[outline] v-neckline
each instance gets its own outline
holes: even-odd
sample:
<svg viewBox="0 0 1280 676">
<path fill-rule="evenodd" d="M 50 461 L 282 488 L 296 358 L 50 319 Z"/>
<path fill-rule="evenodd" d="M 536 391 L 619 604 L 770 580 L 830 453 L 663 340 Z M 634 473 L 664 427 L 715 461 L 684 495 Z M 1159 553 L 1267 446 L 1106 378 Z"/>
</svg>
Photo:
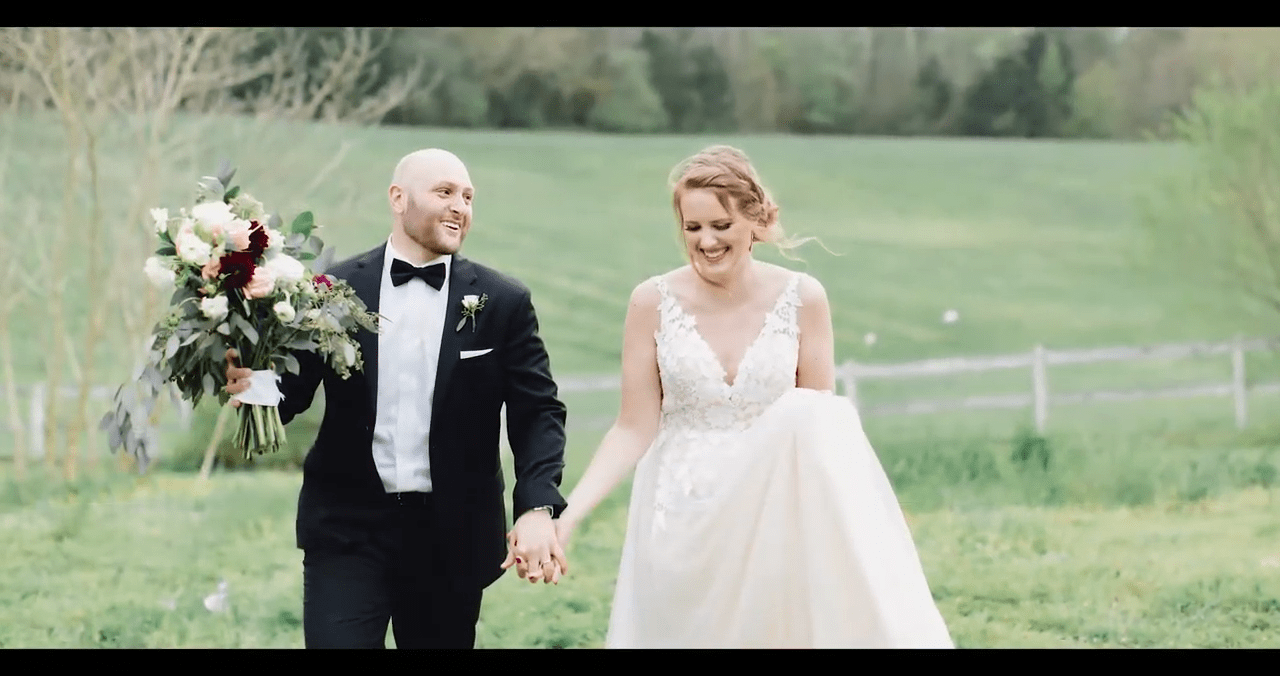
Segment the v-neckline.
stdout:
<svg viewBox="0 0 1280 676">
<path fill-rule="evenodd" d="M 692 325 L 691 330 L 705 348 L 711 359 L 720 370 L 720 377 L 716 380 L 727 389 L 733 390 L 741 380 L 741 370 L 751 353 L 765 334 L 765 330 L 768 326 L 770 316 L 776 313 L 785 298 L 791 290 L 794 279 L 789 279 L 769 310 L 765 312 L 763 321 L 760 328 L 741 356 L 733 374 L 732 382 L 726 381 L 730 374 L 709 342 L 702 333 L 699 327 L 698 318 L 684 308 L 681 302 L 672 293 L 671 298 L 673 304 L 680 313 L 689 318 Z"/>
</svg>

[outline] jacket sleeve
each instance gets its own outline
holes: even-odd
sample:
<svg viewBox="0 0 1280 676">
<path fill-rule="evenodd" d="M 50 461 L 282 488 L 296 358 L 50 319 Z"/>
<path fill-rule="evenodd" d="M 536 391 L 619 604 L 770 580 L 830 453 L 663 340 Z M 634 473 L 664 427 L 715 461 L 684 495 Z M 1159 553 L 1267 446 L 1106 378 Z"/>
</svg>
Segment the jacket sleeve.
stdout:
<svg viewBox="0 0 1280 676">
<path fill-rule="evenodd" d="M 568 504 L 559 491 L 564 465 L 566 407 L 558 398 L 557 387 L 550 373 L 549 357 L 538 331 L 538 323 L 528 289 L 522 289 L 514 307 L 503 349 L 505 378 L 504 399 L 506 405 L 508 441 L 514 457 L 515 485 L 513 489 L 513 508 L 516 519 L 528 510 L 539 506 L 551 506 L 556 518 Z"/>
</svg>

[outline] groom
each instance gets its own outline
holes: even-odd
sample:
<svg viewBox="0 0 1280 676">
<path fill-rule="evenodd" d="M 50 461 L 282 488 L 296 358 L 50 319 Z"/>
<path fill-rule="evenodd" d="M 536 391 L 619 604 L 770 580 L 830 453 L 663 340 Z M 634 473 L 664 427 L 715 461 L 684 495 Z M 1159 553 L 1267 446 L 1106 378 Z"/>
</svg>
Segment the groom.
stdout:
<svg viewBox="0 0 1280 676">
<path fill-rule="evenodd" d="M 396 166 L 389 194 L 394 223 L 389 241 L 333 267 L 326 273 L 348 282 L 370 311 L 382 315 L 381 336 L 362 331 L 358 338 L 365 368 L 342 381 L 314 352 L 298 353 L 300 374 L 282 376 L 280 414 L 285 424 L 308 408 L 321 381 L 325 388 L 325 412 L 317 438 L 306 458 L 297 514 L 297 546 L 304 551 L 304 630 L 306 647 L 382 647 L 390 620 L 398 648 L 473 648 L 483 590 L 515 562 L 523 579 L 553 581 L 566 566 L 552 522 L 567 505 L 559 491 L 563 465 L 565 406 L 559 401 L 528 289 L 515 279 L 456 255 L 471 226 L 473 189 L 466 166 L 452 153 L 432 148 L 409 154 Z M 508 555 L 502 469 L 499 454 L 500 410 L 504 404 L 515 472 L 513 542 L 519 546 Z M 245 392 L 250 370 L 233 367 L 229 351 L 228 393 Z"/>
</svg>

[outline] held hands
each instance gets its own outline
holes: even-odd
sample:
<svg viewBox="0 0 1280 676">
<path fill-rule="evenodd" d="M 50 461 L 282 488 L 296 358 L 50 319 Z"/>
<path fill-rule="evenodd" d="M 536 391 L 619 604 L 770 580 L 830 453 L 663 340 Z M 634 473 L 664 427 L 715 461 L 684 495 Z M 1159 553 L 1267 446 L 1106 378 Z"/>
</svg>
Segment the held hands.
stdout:
<svg viewBox="0 0 1280 676">
<path fill-rule="evenodd" d="M 547 583 L 558 584 L 560 576 L 568 572 L 568 566 L 562 544 L 558 539 L 560 531 L 559 520 L 553 520 L 550 514 L 542 510 L 528 511 L 517 519 L 514 527 L 508 535 L 509 554 L 501 566 L 505 570 L 515 565 L 520 578 L 535 583 L 540 579 Z"/>
<path fill-rule="evenodd" d="M 228 349 L 226 356 L 227 365 L 226 374 L 227 384 L 224 389 L 233 396 L 240 394 L 249 389 L 250 384 L 249 380 L 252 374 L 252 370 L 247 368 L 241 368 L 236 365 L 237 354 L 235 349 Z M 241 405 L 240 401 L 233 398 L 230 402 L 232 406 L 237 408 Z"/>
</svg>

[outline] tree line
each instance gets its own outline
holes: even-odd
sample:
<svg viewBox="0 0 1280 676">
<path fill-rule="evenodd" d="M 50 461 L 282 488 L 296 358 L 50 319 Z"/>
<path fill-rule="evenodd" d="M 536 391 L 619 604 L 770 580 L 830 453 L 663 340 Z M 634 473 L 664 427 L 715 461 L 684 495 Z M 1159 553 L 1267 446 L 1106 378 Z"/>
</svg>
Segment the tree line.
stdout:
<svg viewBox="0 0 1280 676">
<path fill-rule="evenodd" d="M 420 69 L 405 99 L 377 121 L 384 124 L 516 129 L 572 129 L 635 133 L 690 133 L 771 132 L 840 134 L 1090 138 L 1129 138 L 1168 134 L 1167 117 L 1191 104 L 1194 88 L 1221 74 L 1248 79 L 1269 78 L 1280 54 L 1280 29 L 909 28 L 755 29 L 703 28 L 404 28 L 380 30 L 383 47 L 358 76 L 374 84 Z M 337 56 L 320 46 L 340 29 L 308 29 L 310 68 Z M 262 32 L 262 51 L 271 52 L 274 32 Z"/>
</svg>

